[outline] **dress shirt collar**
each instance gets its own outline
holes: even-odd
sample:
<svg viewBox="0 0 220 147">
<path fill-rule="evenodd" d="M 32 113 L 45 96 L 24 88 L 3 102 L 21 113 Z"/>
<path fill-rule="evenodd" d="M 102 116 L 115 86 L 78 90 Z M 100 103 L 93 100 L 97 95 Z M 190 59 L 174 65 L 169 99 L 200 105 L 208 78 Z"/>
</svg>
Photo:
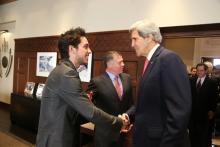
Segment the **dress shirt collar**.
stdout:
<svg viewBox="0 0 220 147">
<path fill-rule="evenodd" d="M 115 75 L 112 73 L 108 71 L 106 71 L 106 72 L 112 81 L 114 82 L 114 79 L 116 75 Z M 119 78 L 120 80 L 120 77 Z"/>
<path fill-rule="evenodd" d="M 201 85 L 202 85 L 206 77 L 206 74 L 204 77 L 200 78 L 198 76 L 196 84 L 197 83 L 198 85 L 198 83 L 201 78 Z"/>
<path fill-rule="evenodd" d="M 150 61 L 151 58 L 156 50 L 156 49 L 161 45 L 157 43 L 150 51 L 147 56 L 148 61 Z"/>
<path fill-rule="evenodd" d="M 115 86 L 115 76 L 118 76 L 119 83 L 122 90 L 122 95 L 123 93 L 123 88 L 122 81 L 120 77 L 120 75 L 115 75 L 112 73 L 108 71 L 106 71 L 106 72 L 110 78 L 114 86 Z"/>
</svg>

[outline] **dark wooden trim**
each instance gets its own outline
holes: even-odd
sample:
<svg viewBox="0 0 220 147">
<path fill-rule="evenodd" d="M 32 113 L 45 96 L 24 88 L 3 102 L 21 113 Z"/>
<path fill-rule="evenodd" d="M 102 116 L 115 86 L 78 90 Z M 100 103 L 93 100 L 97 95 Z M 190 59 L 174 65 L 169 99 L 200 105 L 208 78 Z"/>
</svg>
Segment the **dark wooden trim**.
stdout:
<svg viewBox="0 0 220 147">
<path fill-rule="evenodd" d="M 160 29 L 162 34 L 164 38 L 177 38 L 182 37 L 180 38 L 187 37 L 213 37 L 220 36 L 220 23 L 214 23 L 212 24 L 201 24 L 195 25 L 179 26 L 161 27 Z"/>
<path fill-rule="evenodd" d="M 18 1 L 16 0 L 0 0 L 0 5 L 6 4 L 11 2 Z"/>
<path fill-rule="evenodd" d="M 175 26 L 165 27 L 161 27 L 161 32 L 166 33 L 181 32 L 190 32 L 194 31 L 192 32 L 199 31 L 204 31 L 219 30 L 220 28 L 220 23 L 214 23 L 212 24 L 205 24 L 191 25 Z"/>
<path fill-rule="evenodd" d="M 0 103 L 0 108 L 6 110 L 8 110 L 9 112 L 10 108 L 10 104 L 5 103 L 1 102 Z"/>
</svg>

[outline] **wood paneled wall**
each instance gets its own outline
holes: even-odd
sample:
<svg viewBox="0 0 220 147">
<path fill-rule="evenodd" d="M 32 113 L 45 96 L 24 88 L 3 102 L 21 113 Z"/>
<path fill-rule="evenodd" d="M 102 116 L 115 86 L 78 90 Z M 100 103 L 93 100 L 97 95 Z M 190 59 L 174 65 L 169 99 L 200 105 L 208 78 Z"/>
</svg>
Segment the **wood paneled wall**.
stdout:
<svg viewBox="0 0 220 147">
<path fill-rule="evenodd" d="M 124 72 L 129 73 L 132 78 L 132 84 L 135 98 L 136 94 L 136 89 L 139 78 L 143 65 L 142 59 L 136 57 L 134 50 L 130 46 L 130 39 L 128 31 L 113 31 L 109 32 L 88 33 L 87 35 L 91 48 L 93 52 L 93 77 L 99 75 L 105 71 L 104 66 L 102 58 L 106 51 L 115 50 L 121 53 L 124 59 L 125 65 Z M 54 51 L 58 52 L 57 44 L 58 40 L 58 36 L 50 36 L 46 37 L 27 38 L 19 39 L 15 39 L 15 54 L 14 75 L 14 79 L 13 92 L 17 93 L 21 93 L 24 91 L 25 85 L 27 81 L 38 83 L 42 82 L 45 83 L 46 79 L 45 77 L 40 77 L 36 76 L 36 62 L 37 52 L 54 52 Z"/>
<path fill-rule="evenodd" d="M 90 46 L 93 52 L 93 76 L 96 76 L 104 72 L 104 66 L 102 60 L 103 55 L 106 51 L 113 50 L 119 51 L 122 55 L 124 59 L 125 63 L 125 72 L 130 74 L 132 78 L 132 82 L 134 94 L 134 96 L 136 95 L 137 87 L 143 66 L 143 58 L 137 58 L 134 51 L 130 46 L 130 36 L 128 30 L 123 30 L 121 31 L 112 31 L 104 32 L 88 33 L 87 36 L 90 43 Z M 36 60 L 37 52 L 49 52 L 58 51 L 57 47 L 58 37 L 60 36 L 49 36 L 47 37 L 39 37 L 31 38 L 15 39 L 15 54 L 14 75 L 13 92 L 19 93 L 24 91 L 24 87 L 27 81 L 32 81 L 36 83 L 45 82 L 47 78 L 43 77 L 36 77 Z M 164 38 L 164 45 L 167 39 L 178 38 L 197 37 L 207 37 L 220 36 L 220 24 L 210 24 L 206 25 L 180 26 L 170 27 L 166 27 L 160 28 Z"/>
<path fill-rule="evenodd" d="M 19 39 L 15 39 L 15 49 L 14 68 L 14 77 L 13 88 L 13 92 L 17 93 L 21 93 L 24 91 L 25 85 L 27 81 L 38 83 L 45 83 L 46 79 L 45 77 L 40 77 L 36 76 L 37 51 L 38 52 L 51 52 L 58 51 L 57 46 L 58 36 L 52 36 L 50 37 L 43 37 L 29 38 Z"/>
</svg>

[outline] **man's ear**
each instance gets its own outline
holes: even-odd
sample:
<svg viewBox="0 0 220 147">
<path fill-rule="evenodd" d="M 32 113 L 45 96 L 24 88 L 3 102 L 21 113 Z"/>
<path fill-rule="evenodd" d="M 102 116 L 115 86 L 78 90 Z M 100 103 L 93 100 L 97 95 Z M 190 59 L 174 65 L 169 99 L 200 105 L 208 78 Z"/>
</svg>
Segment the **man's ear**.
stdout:
<svg viewBox="0 0 220 147">
<path fill-rule="evenodd" d="M 76 48 L 74 46 L 70 45 L 69 46 L 68 51 L 70 55 L 71 53 L 75 54 L 76 50 Z"/>
<path fill-rule="evenodd" d="M 108 68 L 112 68 L 112 63 L 113 65 L 112 61 L 108 61 L 110 62 L 107 62 L 107 66 Z"/>
</svg>

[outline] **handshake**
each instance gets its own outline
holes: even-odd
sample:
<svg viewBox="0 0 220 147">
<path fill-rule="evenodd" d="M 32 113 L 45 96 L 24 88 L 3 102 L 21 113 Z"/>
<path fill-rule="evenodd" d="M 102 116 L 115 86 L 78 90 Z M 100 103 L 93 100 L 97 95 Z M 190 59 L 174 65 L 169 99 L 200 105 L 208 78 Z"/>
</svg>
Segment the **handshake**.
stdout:
<svg viewBox="0 0 220 147">
<path fill-rule="evenodd" d="M 120 113 L 118 116 L 121 120 L 122 118 L 123 125 L 120 132 L 123 133 L 128 133 L 131 129 L 133 126 L 133 124 L 130 124 L 130 120 L 128 114 L 124 113 L 121 115 Z"/>
</svg>

